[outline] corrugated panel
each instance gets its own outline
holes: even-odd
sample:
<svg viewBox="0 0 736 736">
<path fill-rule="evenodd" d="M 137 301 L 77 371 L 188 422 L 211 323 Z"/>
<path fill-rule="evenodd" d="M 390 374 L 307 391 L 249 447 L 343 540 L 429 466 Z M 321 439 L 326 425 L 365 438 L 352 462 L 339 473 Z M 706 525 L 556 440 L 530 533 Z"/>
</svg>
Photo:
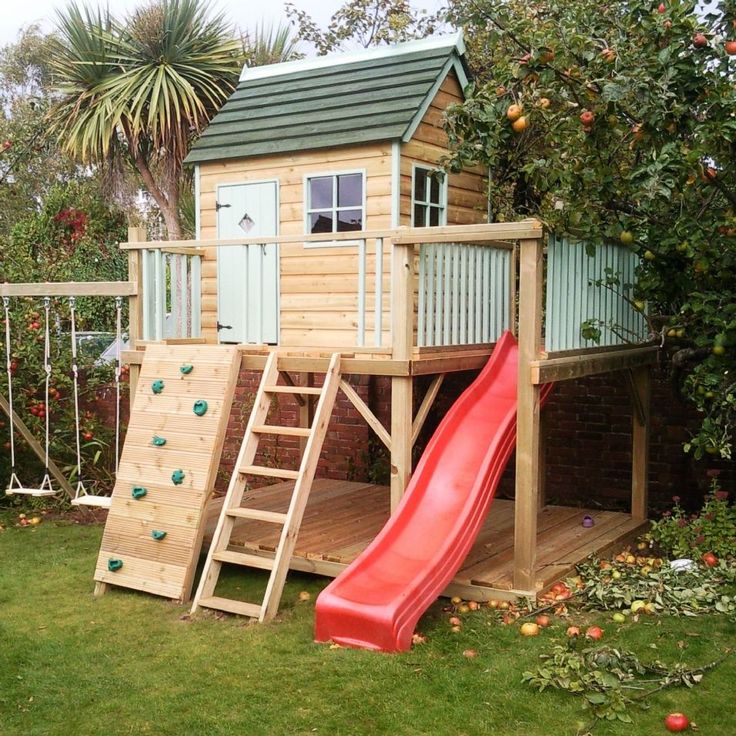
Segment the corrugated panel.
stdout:
<svg viewBox="0 0 736 736">
<path fill-rule="evenodd" d="M 509 285 L 511 251 L 473 245 L 451 244 L 422 244 L 420 248 L 419 267 L 418 346 L 439 346 L 473 344 L 494 342 L 509 325 L 510 283 Z"/>
<path fill-rule="evenodd" d="M 186 161 L 190 163 L 272 154 L 398 139 L 405 133 L 455 51 L 451 47 L 398 55 L 378 60 L 339 64 L 316 70 L 297 72 L 262 79 L 244 80 L 195 144 Z"/>
<path fill-rule="evenodd" d="M 588 255 L 584 244 L 551 237 L 548 245 L 545 326 L 545 349 L 550 352 L 598 346 L 620 345 L 645 341 L 647 337 L 647 325 L 643 315 L 631 305 L 638 255 L 625 248 L 615 245 L 598 246 L 593 255 Z M 601 330 L 600 341 L 595 341 L 582 338 L 581 327 L 587 320 L 594 320 L 597 328 Z M 608 273 L 620 283 L 609 287 L 595 283 L 607 278 Z"/>
</svg>

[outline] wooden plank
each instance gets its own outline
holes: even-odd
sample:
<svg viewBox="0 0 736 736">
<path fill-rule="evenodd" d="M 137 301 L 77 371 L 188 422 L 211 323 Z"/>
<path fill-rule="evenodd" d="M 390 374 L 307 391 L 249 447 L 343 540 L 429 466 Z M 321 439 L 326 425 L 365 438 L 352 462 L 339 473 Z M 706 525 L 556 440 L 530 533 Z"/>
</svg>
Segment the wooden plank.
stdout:
<svg viewBox="0 0 736 736">
<path fill-rule="evenodd" d="M 45 464 L 46 455 L 44 449 L 36 439 L 31 431 L 14 410 L 11 416 L 15 427 L 42 464 Z M 64 493 L 71 499 L 75 497 L 75 491 L 52 458 L 49 458 L 48 467 L 49 472 L 57 482 Z M 0 408 L 10 419 L 10 414 L 11 410 L 8 402 L 4 395 L 0 393 Z"/>
<path fill-rule="evenodd" d="M 389 451 L 391 450 L 391 437 L 385 428 L 359 395 L 347 381 L 341 379 L 340 384 L 340 388 L 363 418 Z"/>
<path fill-rule="evenodd" d="M 31 283 L 0 283 L 0 297 L 63 297 L 70 296 L 85 297 L 89 296 L 112 297 L 129 297 L 138 295 L 138 284 L 132 281 L 106 282 L 93 282 L 53 282 Z"/>
<path fill-rule="evenodd" d="M 513 249 L 513 244 L 505 241 L 542 239 L 543 235 L 543 227 L 539 221 L 531 219 L 513 223 L 484 223 L 472 225 L 416 228 L 411 228 L 391 238 L 393 245 L 405 245 L 427 243 L 488 243 L 495 247 L 507 249 Z"/>
<path fill-rule="evenodd" d="M 640 523 L 646 521 L 648 514 L 648 483 L 651 386 L 651 374 L 648 366 L 636 368 L 632 376 L 632 391 L 637 400 L 633 403 L 640 409 L 634 412 L 632 423 L 632 482 L 631 511 L 633 520 Z"/>
<path fill-rule="evenodd" d="M 537 516 L 539 504 L 540 469 L 540 417 L 541 387 L 530 380 L 529 364 L 538 357 L 541 345 L 543 293 L 543 244 L 540 238 L 520 241 L 519 336 L 518 355 L 516 466 L 516 494 L 514 546 L 515 551 L 513 584 L 515 588 L 529 590 L 534 589 L 535 579 L 537 534 Z"/>
<path fill-rule="evenodd" d="M 423 399 L 419 409 L 412 423 L 412 433 L 411 442 L 413 447 L 417 440 L 432 407 L 443 382 L 446 374 L 438 374 L 432 381 Z"/>
<path fill-rule="evenodd" d="M 188 598 L 204 532 L 205 508 L 213 489 L 241 357 L 236 349 L 218 346 L 207 347 L 207 360 L 229 367 L 226 381 L 206 381 L 204 370 L 196 381 L 203 390 L 196 395 L 207 401 L 210 408 L 204 417 L 194 416 L 189 383 L 178 369 L 184 363 L 194 363 L 195 377 L 202 368 L 192 357 L 192 352 L 202 348 L 187 346 L 149 345 L 146 350 L 141 372 L 141 385 L 148 385 L 156 378 L 164 379 L 164 393 L 156 396 L 139 391 L 134 403 L 125 444 L 95 573 L 95 580 L 101 583 L 130 587 L 182 600 Z M 113 574 L 106 569 L 109 557 L 122 559 L 123 567 Z M 172 482 L 171 472 L 179 467 L 185 471 L 184 482 L 176 487 Z M 162 447 L 151 446 L 150 439 L 154 433 L 167 438 L 167 444 Z M 139 499 L 131 498 L 131 488 L 146 486 L 147 495 Z M 150 537 L 150 530 L 166 531 L 165 539 L 155 540 Z M 169 411 L 158 411 L 165 404 Z M 149 444 L 141 444 L 147 436 Z"/>
<path fill-rule="evenodd" d="M 536 359 L 530 362 L 531 381 L 536 384 L 549 383 L 619 370 L 633 369 L 654 364 L 657 359 L 659 348 L 653 344 L 642 347 L 634 347 L 615 350 L 592 350 L 578 355 L 544 360 Z"/>
<path fill-rule="evenodd" d="M 391 466 L 390 470 L 391 504 L 392 511 L 396 508 L 406 489 L 412 470 L 412 448 L 413 378 L 393 377 L 392 381 L 391 400 Z M 391 291 L 392 295 L 391 318 L 391 331 L 393 344 L 392 357 L 397 360 L 409 360 L 412 355 L 414 319 L 414 274 L 413 270 L 414 250 L 413 245 L 394 245 L 391 256 Z"/>
</svg>

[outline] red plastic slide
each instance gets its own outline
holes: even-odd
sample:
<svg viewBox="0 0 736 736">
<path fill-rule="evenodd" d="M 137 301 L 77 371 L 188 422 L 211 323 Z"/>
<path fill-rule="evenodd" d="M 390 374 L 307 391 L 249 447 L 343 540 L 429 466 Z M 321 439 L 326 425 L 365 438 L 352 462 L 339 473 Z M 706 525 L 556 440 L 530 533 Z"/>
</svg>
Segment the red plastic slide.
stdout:
<svg viewBox="0 0 736 736">
<path fill-rule="evenodd" d="M 416 624 L 421 615 L 451 581 L 472 547 L 485 518 L 499 481 L 514 447 L 516 433 L 517 345 L 512 333 L 506 332 L 499 340 L 487 365 L 442 420 L 418 464 L 401 503 L 379 534 L 357 559 L 321 593 L 316 604 L 316 641 L 335 641 L 347 646 L 392 652 L 408 650 Z"/>
</svg>

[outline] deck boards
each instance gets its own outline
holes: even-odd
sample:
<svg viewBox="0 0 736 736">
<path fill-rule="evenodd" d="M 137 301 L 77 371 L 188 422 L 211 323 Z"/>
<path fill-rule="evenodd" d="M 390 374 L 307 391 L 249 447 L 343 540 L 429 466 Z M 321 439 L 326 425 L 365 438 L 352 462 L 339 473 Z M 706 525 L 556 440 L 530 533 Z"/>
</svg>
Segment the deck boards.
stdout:
<svg viewBox="0 0 736 736">
<path fill-rule="evenodd" d="M 321 574 L 334 575 L 356 558 L 382 528 L 389 515 L 389 488 L 380 486 L 339 480 L 317 479 L 314 483 L 297 541 L 292 568 L 311 569 Z M 641 526 L 624 513 L 548 505 L 539 512 L 536 587 L 541 590 L 572 570 L 576 564 L 598 550 L 605 550 L 618 541 L 630 538 Z M 513 551 L 514 501 L 495 498 L 487 519 L 472 549 L 453 583 L 479 591 L 509 591 L 513 589 Z M 277 543 L 277 532 L 272 525 L 257 521 L 237 520 L 230 545 L 255 553 L 272 553 Z M 284 512 L 287 508 L 293 482 L 289 481 L 249 491 L 247 505 L 270 511 Z M 581 521 L 586 513 L 596 521 L 592 528 L 583 528 Z M 208 511 L 210 517 L 217 512 L 214 508 Z"/>
</svg>

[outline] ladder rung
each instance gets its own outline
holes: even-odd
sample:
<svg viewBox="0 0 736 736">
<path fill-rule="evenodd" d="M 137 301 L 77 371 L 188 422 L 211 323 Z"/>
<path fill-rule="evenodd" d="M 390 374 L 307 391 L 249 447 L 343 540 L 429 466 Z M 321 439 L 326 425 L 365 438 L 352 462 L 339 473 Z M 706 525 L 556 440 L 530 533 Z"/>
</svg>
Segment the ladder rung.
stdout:
<svg viewBox="0 0 736 736">
<path fill-rule="evenodd" d="M 254 618 L 259 618 L 261 611 L 261 605 L 233 600 L 215 596 L 204 598 L 199 600 L 197 605 L 202 607 Z"/>
<path fill-rule="evenodd" d="M 270 393 L 300 394 L 307 395 L 321 395 L 322 389 L 318 387 L 292 386 L 283 385 L 273 385 L 265 387 L 265 392 Z"/>
<path fill-rule="evenodd" d="M 273 569 L 273 559 L 268 557 L 233 551 L 225 550 L 226 551 L 214 552 L 212 558 L 217 561 L 225 563 L 233 564 L 267 570 Z"/>
<path fill-rule="evenodd" d="M 275 512 L 252 508 L 239 507 L 237 508 L 229 509 L 225 512 L 228 516 L 252 520 L 269 522 L 277 524 L 284 524 L 287 518 L 287 514 L 279 512 Z"/>
<path fill-rule="evenodd" d="M 308 437 L 311 433 L 311 429 L 306 427 L 298 427 L 271 425 L 261 425 L 253 427 L 253 433 L 264 434 L 270 434 L 288 436 Z"/>
<path fill-rule="evenodd" d="M 299 471 L 275 468 L 264 466 L 248 465 L 240 468 L 239 472 L 246 474 L 269 477 L 288 479 L 297 479 L 299 476 Z"/>
</svg>

